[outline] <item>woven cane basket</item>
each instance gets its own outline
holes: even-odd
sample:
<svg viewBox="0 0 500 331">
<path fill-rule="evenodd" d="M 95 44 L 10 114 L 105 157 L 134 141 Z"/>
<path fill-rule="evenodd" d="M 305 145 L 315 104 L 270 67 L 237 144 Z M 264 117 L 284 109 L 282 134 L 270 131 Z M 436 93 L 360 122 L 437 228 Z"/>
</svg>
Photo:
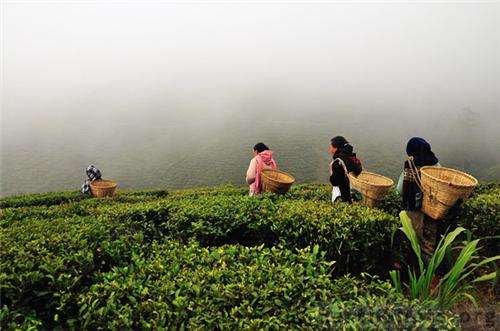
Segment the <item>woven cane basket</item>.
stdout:
<svg viewBox="0 0 500 331">
<path fill-rule="evenodd" d="M 357 177 L 353 174 L 349 172 L 350 186 L 351 188 L 356 190 L 361 193 L 361 203 L 369 207 L 377 207 L 383 200 L 388 190 L 392 187 L 394 183 L 391 179 L 381 175 L 371 172 L 366 171 L 362 171 Z"/>
<path fill-rule="evenodd" d="M 93 196 L 98 197 L 110 197 L 114 195 L 115 190 L 117 186 L 117 182 L 110 180 L 102 179 L 100 180 L 96 180 L 91 182 L 90 185 L 91 191 Z"/>
<path fill-rule="evenodd" d="M 285 172 L 277 170 L 263 169 L 261 174 L 262 188 L 264 192 L 270 192 L 274 193 L 283 194 L 287 193 L 291 186 L 295 182 L 295 178 L 289 174 Z"/>
<path fill-rule="evenodd" d="M 420 170 L 421 183 L 423 190 L 422 212 L 436 220 L 442 219 L 447 214 L 449 210 L 459 199 L 466 200 L 474 188 L 478 183 L 477 179 L 466 173 L 449 168 L 432 166 L 423 166 Z"/>
</svg>

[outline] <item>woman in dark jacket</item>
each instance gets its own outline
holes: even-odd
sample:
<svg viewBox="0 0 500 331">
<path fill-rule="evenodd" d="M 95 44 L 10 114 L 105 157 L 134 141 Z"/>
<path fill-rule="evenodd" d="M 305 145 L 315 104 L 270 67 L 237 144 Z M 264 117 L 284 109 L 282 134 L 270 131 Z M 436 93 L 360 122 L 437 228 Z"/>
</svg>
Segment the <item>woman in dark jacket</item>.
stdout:
<svg viewBox="0 0 500 331">
<path fill-rule="evenodd" d="M 422 245 L 422 249 L 424 253 L 424 258 L 429 259 L 432 255 L 437 239 L 437 222 L 424 214 L 420 211 L 422 204 L 423 195 L 415 179 L 408 160 L 404 162 L 404 168 L 398 182 L 397 189 L 398 193 L 402 196 L 403 206 L 411 220 L 416 233 Z M 424 166 L 440 166 L 437 158 L 431 149 L 430 145 L 425 139 L 418 137 L 413 137 L 407 142 L 406 152 L 409 158 L 411 157 L 416 168 L 416 171 L 420 171 L 420 168 Z"/>
<path fill-rule="evenodd" d="M 333 186 L 332 195 L 332 201 L 335 201 L 339 198 L 345 202 L 351 203 L 352 201 L 350 190 L 350 182 L 347 173 L 353 172 L 356 176 L 360 174 L 362 170 L 361 162 L 353 151 L 353 147 L 343 136 L 336 136 L 330 140 L 329 150 L 333 157 L 333 159 L 330 164 L 330 182 Z"/>
<path fill-rule="evenodd" d="M 408 160 L 404 162 L 404 169 L 399 179 L 397 189 L 403 199 L 404 209 L 409 211 L 420 210 L 422 201 L 422 193 L 416 182 L 410 167 L 409 161 Z M 432 152 L 430 144 L 424 139 L 419 137 L 413 137 L 408 141 L 406 149 L 407 155 L 412 158 L 417 170 L 424 166 L 439 166 L 438 160 L 434 153 Z"/>
</svg>

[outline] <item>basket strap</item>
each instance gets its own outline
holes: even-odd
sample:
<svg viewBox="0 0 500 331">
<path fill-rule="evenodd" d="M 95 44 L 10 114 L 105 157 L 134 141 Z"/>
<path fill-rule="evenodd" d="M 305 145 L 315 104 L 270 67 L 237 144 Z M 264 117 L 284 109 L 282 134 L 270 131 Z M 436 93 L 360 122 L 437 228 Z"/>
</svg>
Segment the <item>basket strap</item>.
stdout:
<svg viewBox="0 0 500 331">
<path fill-rule="evenodd" d="M 347 168 L 343 160 L 339 158 L 334 159 L 337 160 L 338 160 L 340 165 L 343 167 L 345 174 L 346 178 L 348 175 L 348 173 Z"/>
<path fill-rule="evenodd" d="M 413 157 L 409 156 L 411 157 L 408 157 L 408 161 L 410 168 L 411 171 L 415 180 L 415 182 L 421 191 L 425 194 L 421 181 L 421 176 L 414 162 Z"/>
</svg>

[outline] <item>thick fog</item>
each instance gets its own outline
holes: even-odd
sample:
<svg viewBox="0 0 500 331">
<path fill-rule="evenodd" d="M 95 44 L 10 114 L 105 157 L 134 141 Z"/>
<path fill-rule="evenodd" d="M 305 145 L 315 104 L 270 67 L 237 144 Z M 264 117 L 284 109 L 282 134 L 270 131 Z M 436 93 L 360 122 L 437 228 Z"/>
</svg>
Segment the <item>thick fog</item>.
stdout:
<svg viewBox="0 0 500 331">
<path fill-rule="evenodd" d="M 343 135 L 352 142 L 366 169 L 397 178 L 404 160 L 406 142 L 412 135 L 427 138 L 443 165 L 467 171 L 482 180 L 500 179 L 500 2 L 390 3 L 228 3 L 224 2 L 190 3 L 97 1 L 37 2 L 5 1 L 2 6 L 2 74 L 1 195 L 21 193 L 78 189 L 85 177 L 84 168 L 94 163 L 107 178 L 116 179 L 122 189 L 154 187 L 172 189 L 230 183 L 244 186 L 244 176 L 254 143 L 263 141 L 274 150 L 279 167 L 294 174 L 299 182 L 326 182 L 328 177 L 328 141 L 334 135 Z"/>
</svg>

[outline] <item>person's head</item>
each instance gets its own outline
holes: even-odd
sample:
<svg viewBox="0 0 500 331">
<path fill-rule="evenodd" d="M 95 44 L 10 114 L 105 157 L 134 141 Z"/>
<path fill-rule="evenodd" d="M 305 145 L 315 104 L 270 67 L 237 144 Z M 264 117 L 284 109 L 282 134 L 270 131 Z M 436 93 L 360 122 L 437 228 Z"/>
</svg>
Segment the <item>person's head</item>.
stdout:
<svg viewBox="0 0 500 331">
<path fill-rule="evenodd" d="M 430 144 L 424 139 L 419 137 L 413 137 L 408 141 L 406 149 L 407 155 L 413 157 L 413 160 L 417 166 L 434 165 L 439 161 L 433 152 L 432 152 Z"/>
<path fill-rule="evenodd" d="M 336 136 L 330 140 L 329 149 L 329 150 L 332 155 L 336 153 L 338 149 L 348 144 L 348 141 L 342 136 Z"/>
<path fill-rule="evenodd" d="M 261 142 L 258 142 L 253 148 L 254 155 L 256 155 L 267 150 L 269 150 L 268 146 Z"/>
<path fill-rule="evenodd" d="M 431 147 L 429 143 L 424 139 L 420 137 L 413 137 L 408 141 L 406 149 L 407 155 L 415 157 L 416 156 L 422 156 L 426 154 L 431 153 Z"/>
</svg>

